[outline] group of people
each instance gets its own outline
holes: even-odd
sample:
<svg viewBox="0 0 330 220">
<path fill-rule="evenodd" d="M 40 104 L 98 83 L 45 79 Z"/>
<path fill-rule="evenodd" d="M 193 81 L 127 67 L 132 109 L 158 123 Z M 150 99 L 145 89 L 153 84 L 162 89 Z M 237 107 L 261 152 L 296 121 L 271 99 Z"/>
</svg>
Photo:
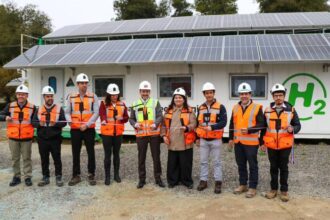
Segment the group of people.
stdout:
<svg viewBox="0 0 330 220">
<path fill-rule="evenodd" d="M 42 91 L 44 102 L 38 109 L 28 101 L 28 88 L 24 85 L 17 86 L 16 95 L 17 100 L 7 105 L 0 115 L 0 121 L 7 121 L 7 133 L 12 158 L 14 175 L 9 185 L 15 186 L 21 183 L 20 158 L 22 154 L 24 180 L 27 187 L 32 185 L 31 145 L 34 134 L 34 128 L 37 128 L 37 137 L 43 176 L 37 186 L 44 186 L 50 183 L 49 158 L 50 153 L 54 161 L 57 186 L 63 186 L 61 154 L 62 128 L 68 124 L 71 128 L 72 158 L 72 177 L 68 183 L 69 187 L 81 183 L 80 156 L 83 141 L 86 147 L 88 158 L 88 181 L 90 185 L 96 185 L 95 174 L 95 122 L 100 117 L 101 125 L 100 129 L 104 151 L 104 159 L 105 185 L 110 185 L 111 179 L 111 161 L 113 157 L 113 178 L 117 183 L 121 182 L 120 173 L 120 150 L 123 139 L 124 125 L 128 121 L 135 129 L 138 154 L 138 167 L 139 181 L 136 188 L 143 188 L 146 183 L 146 169 L 145 165 L 148 145 L 150 145 L 154 171 L 155 184 L 161 187 L 165 187 L 162 177 L 162 170 L 160 156 L 160 146 L 162 139 L 168 149 L 167 172 L 167 184 L 170 189 L 180 184 L 193 189 L 192 169 L 193 165 L 193 148 L 195 144 L 200 150 L 200 181 L 197 187 L 198 192 L 208 188 L 209 163 L 211 157 L 214 171 L 214 193 L 221 194 L 222 180 L 222 167 L 220 158 L 223 133 L 227 123 L 227 114 L 225 106 L 215 99 L 215 86 L 209 82 L 203 84 L 202 93 L 206 100 L 198 108 L 197 115 L 192 107 L 188 104 L 186 92 L 183 88 L 175 89 L 171 101 L 164 114 L 158 100 L 151 97 L 151 84 L 147 81 L 141 82 L 139 86 L 140 98 L 130 106 L 130 116 L 126 106 L 120 99 L 120 90 L 116 84 L 109 84 L 107 88 L 107 94 L 104 100 L 99 104 L 97 96 L 87 90 L 89 81 L 87 74 L 81 73 L 75 77 L 78 91 L 68 96 L 65 110 L 59 105 L 54 102 L 54 89 L 49 86 L 45 86 Z M 258 162 L 257 157 L 259 146 L 262 151 L 267 151 L 270 163 L 271 189 L 265 196 L 270 199 L 275 198 L 278 193 L 280 182 L 280 191 L 279 195 L 282 201 L 288 201 L 288 166 L 290 154 L 294 143 L 294 134 L 298 133 L 301 127 L 298 115 L 293 106 L 285 101 L 286 89 L 282 84 L 275 84 L 270 91 L 274 100 L 263 112 L 262 105 L 255 103 L 252 99 L 252 90 L 250 84 L 243 82 L 238 87 L 239 101 L 233 108 L 229 128 L 229 148 L 234 148 L 239 177 L 239 185 L 234 191 L 235 195 L 245 193 L 247 198 L 255 197 L 258 183 Z"/>
</svg>

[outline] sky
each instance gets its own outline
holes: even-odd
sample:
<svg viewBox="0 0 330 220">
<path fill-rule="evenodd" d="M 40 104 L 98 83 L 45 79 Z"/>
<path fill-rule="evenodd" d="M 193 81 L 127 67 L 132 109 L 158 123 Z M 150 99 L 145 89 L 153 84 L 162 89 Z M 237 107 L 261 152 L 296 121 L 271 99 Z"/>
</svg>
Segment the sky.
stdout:
<svg viewBox="0 0 330 220">
<path fill-rule="evenodd" d="M 15 3 L 21 8 L 27 4 L 33 4 L 38 6 L 38 9 L 44 12 L 51 18 L 53 26 L 53 31 L 67 25 L 88 23 L 109 21 L 114 18 L 115 18 L 115 14 L 113 10 L 113 0 L 47 0 L 10 0 Z M 238 13 L 243 14 L 249 14 L 258 12 L 258 5 L 255 0 L 237 0 L 238 8 Z M 2 4 L 8 2 L 8 0 L 0 0 Z M 188 2 L 193 3 L 195 0 L 188 0 Z"/>
</svg>

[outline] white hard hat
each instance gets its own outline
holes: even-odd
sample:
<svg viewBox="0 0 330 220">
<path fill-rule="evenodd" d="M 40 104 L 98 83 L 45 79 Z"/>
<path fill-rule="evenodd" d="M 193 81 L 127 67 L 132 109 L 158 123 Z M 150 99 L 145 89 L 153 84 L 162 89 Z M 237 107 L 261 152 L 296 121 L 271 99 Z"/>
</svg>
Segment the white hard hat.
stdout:
<svg viewBox="0 0 330 220">
<path fill-rule="evenodd" d="M 282 84 L 276 83 L 278 84 L 275 84 L 272 88 L 270 92 L 272 94 L 275 92 L 282 92 L 286 93 L 286 89 Z"/>
<path fill-rule="evenodd" d="M 88 76 L 84 73 L 81 73 L 77 75 L 76 79 L 76 83 L 81 82 L 89 82 Z"/>
<path fill-rule="evenodd" d="M 238 87 L 238 93 L 247 93 L 252 92 L 252 91 L 251 87 L 248 83 L 245 82 L 241 83 Z"/>
<path fill-rule="evenodd" d="M 120 93 L 119 87 L 115 84 L 109 84 L 107 88 L 106 92 L 111 95 L 116 95 Z"/>
<path fill-rule="evenodd" d="M 209 90 L 215 90 L 215 88 L 213 84 L 209 82 L 206 82 L 203 86 L 202 90 L 203 92 Z"/>
<path fill-rule="evenodd" d="M 142 90 L 151 90 L 151 86 L 150 82 L 146 81 L 142 81 L 139 86 L 139 89 Z"/>
<path fill-rule="evenodd" d="M 178 95 L 186 96 L 186 93 L 184 89 L 182 88 L 178 88 L 174 91 L 173 96 Z"/>
<path fill-rule="evenodd" d="M 55 93 L 53 88 L 49 86 L 45 86 L 42 90 L 42 95 L 54 95 Z"/>
<path fill-rule="evenodd" d="M 23 84 L 22 84 L 18 86 L 16 90 L 16 93 L 27 93 L 28 95 L 29 92 L 28 87 Z"/>
</svg>

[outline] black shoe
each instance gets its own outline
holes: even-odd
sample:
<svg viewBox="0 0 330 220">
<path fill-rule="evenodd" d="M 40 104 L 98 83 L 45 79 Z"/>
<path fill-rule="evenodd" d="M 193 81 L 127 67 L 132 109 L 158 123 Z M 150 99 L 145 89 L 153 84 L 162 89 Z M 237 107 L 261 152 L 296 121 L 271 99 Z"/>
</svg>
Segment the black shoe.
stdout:
<svg viewBox="0 0 330 220">
<path fill-rule="evenodd" d="M 110 176 L 106 176 L 105 179 L 105 185 L 110 185 Z"/>
<path fill-rule="evenodd" d="M 173 184 L 168 184 L 168 188 L 174 188 L 176 186 Z"/>
<path fill-rule="evenodd" d="M 32 181 L 33 180 L 29 177 L 25 179 L 25 185 L 28 186 L 32 186 L 33 185 Z"/>
<path fill-rule="evenodd" d="M 89 173 L 88 178 L 89 185 L 93 186 L 96 185 L 95 175 L 94 174 L 90 174 Z"/>
<path fill-rule="evenodd" d="M 13 187 L 21 183 L 21 178 L 20 177 L 16 177 L 14 176 L 12 180 L 9 184 L 9 186 Z"/>
<path fill-rule="evenodd" d="M 140 180 L 137 186 L 138 190 L 139 189 L 143 188 L 146 183 L 147 182 L 143 181 Z"/>
<path fill-rule="evenodd" d="M 38 186 L 41 187 L 49 184 L 50 182 L 49 177 L 45 176 L 44 175 L 42 179 L 38 184 Z M 26 180 L 25 181 L 26 183 Z"/>
<path fill-rule="evenodd" d="M 62 187 L 64 184 L 62 180 L 62 176 L 58 175 L 57 177 L 56 175 L 56 184 L 58 187 Z"/>
<path fill-rule="evenodd" d="M 185 186 L 189 189 L 193 189 L 193 184 L 190 184 Z"/>
<path fill-rule="evenodd" d="M 121 181 L 121 179 L 119 175 L 117 173 L 114 177 L 114 180 L 118 183 L 122 182 Z"/>
<path fill-rule="evenodd" d="M 165 186 L 165 185 L 161 179 L 157 180 L 156 181 L 156 185 L 157 185 L 162 188 L 166 187 Z"/>
</svg>

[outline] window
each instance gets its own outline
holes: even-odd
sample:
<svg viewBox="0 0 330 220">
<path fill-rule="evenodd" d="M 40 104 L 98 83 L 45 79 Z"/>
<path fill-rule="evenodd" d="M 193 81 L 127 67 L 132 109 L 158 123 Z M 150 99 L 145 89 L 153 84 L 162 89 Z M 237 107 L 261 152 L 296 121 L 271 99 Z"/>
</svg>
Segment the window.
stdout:
<svg viewBox="0 0 330 220">
<path fill-rule="evenodd" d="M 192 76 L 159 76 L 158 79 L 159 87 L 158 85 L 159 91 L 159 97 L 172 97 L 174 90 L 180 87 L 185 89 L 184 90 L 186 91 L 188 97 L 191 97 L 192 92 L 191 90 L 192 80 Z"/>
<path fill-rule="evenodd" d="M 52 76 L 48 78 L 48 85 L 53 88 L 55 93 L 57 92 L 57 81 L 56 77 Z"/>
<path fill-rule="evenodd" d="M 229 98 L 236 98 L 239 96 L 237 91 L 239 84 L 243 83 L 244 82 L 249 83 L 251 87 L 253 91 L 252 90 L 253 97 L 260 98 L 266 98 L 266 92 L 267 88 L 266 87 L 267 83 L 266 82 L 267 78 L 266 75 L 231 75 L 230 79 L 231 81 L 230 86 L 231 84 L 231 93 L 230 91 L 231 97 Z"/>
<path fill-rule="evenodd" d="M 114 83 L 117 84 L 120 90 L 120 97 L 123 97 L 123 89 L 124 81 L 123 77 L 94 77 L 94 93 L 99 97 L 104 97 L 107 95 L 106 91 L 107 87 L 110 83 Z"/>
</svg>

